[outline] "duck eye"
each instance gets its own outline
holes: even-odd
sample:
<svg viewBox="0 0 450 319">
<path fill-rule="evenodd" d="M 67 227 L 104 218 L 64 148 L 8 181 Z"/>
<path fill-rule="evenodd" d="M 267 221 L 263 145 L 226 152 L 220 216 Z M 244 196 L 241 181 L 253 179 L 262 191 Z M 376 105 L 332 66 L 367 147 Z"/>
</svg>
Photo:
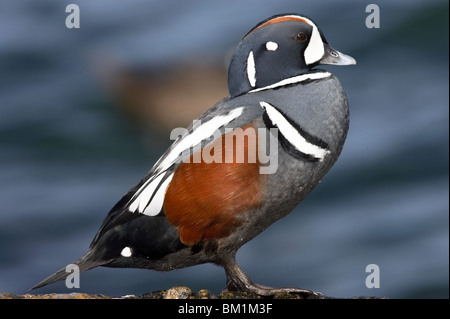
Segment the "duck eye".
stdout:
<svg viewBox="0 0 450 319">
<path fill-rule="evenodd" d="M 296 36 L 296 40 L 301 41 L 299 42 L 304 42 L 307 38 L 306 34 L 303 32 L 299 32 Z"/>
</svg>

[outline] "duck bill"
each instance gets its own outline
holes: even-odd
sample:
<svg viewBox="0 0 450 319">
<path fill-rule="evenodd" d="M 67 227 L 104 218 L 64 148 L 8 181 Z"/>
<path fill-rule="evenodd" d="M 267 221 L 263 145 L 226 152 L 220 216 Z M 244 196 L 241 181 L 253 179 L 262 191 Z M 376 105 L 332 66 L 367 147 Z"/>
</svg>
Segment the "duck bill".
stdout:
<svg viewBox="0 0 450 319">
<path fill-rule="evenodd" d="M 330 46 L 328 44 L 324 44 L 325 53 L 321 60 L 320 59 L 319 64 L 324 65 L 322 64 L 337 65 L 354 65 L 356 64 L 356 60 L 352 57 L 348 55 L 342 53 L 334 49 Z"/>
</svg>

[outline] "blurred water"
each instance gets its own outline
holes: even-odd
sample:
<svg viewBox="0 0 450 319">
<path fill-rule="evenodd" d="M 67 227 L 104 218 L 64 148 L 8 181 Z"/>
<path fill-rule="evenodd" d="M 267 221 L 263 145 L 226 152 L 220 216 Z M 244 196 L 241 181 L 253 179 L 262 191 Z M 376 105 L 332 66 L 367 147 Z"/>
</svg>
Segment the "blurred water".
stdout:
<svg viewBox="0 0 450 319">
<path fill-rule="evenodd" d="M 381 11 L 381 29 L 368 29 L 364 26 L 366 1 L 212 1 L 80 1 L 81 29 L 71 31 L 65 27 L 65 8 L 70 1 L 3 1 L 0 5 L 0 182 L 0 291 L 22 293 L 46 276 L 85 253 L 102 220 L 115 201 L 142 177 L 170 142 L 167 135 L 144 132 L 114 107 L 116 101 L 101 88 L 95 75 L 95 67 L 105 52 L 133 65 L 145 64 L 156 66 L 208 55 L 222 59 L 247 31 L 259 21 L 277 13 L 301 12 L 317 21 L 333 47 L 357 58 L 358 66 L 350 68 L 327 68 L 341 79 L 350 101 L 352 126 L 341 158 L 320 186 L 289 216 L 275 224 L 239 251 L 237 260 L 257 283 L 276 286 L 299 286 L 339 297 L 363 295 L 387 296 L 393 298 L 448 298 L 449 256 L 448 137 L 449 129 L 448 58 L 448 1 L 377 1 Z M 223 270 L 212 265 L 203 265 L 167 273 L 128 269 L 95 269 L 81 276 L 81 291 L 111 295 L 137 294 L 178 285 L 187 285 L 196 290 L 204 288 L 220 293 L 225 281 Z M 373 262 L 381 268 L 380 289 L 367 289 L 365 267 Z M 39 292 L 65 291 L 64 282 L 45 288 Z"/>
</svg>

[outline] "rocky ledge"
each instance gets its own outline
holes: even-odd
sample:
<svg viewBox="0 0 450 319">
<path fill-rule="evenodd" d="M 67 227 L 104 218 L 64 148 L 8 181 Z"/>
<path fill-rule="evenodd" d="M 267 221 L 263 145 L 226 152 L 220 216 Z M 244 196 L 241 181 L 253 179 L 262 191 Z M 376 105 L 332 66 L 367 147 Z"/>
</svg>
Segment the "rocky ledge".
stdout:
<svg viewBox="0 0 450 319">
<path fill-rule="evenodd" d="M 194 292 L 188 287 L 181 286 L 179 287 L 174 287 L 167 290 L 158 291 L 142 294 L 144 295 L 130 295 L 113 297 L 100 294 L 72 293 L 68 294 L 59 294 L 55 293 L 49 294 L 30 294 L 18 295 L 7 293 L 0 293 L 0 299 L 328 299 L 332 298 L 321 295 L 289 293 L 279 293 L 269 297 L 260 296 L 253 293 L 243 292 L 227 292 L 216 295 L 205 289 Z M 356 297 L 363 299 L 372 299 L 375 297 Z"/>
<path fill-rule="evenodd" d="M 130 295 L 114 297 L 97 294 L 76 293 L 64 294 L 59 294 L 55 293 L 49 294 L 30 294 L 18 295 L 7 293 L 0 293 L 0 299 L 266 299 L 270 297 L 259 296 L 253 293 L 243 292 L 227 292 L 216 295 L 205 289 L 194 292 L 188 287 L 180 286 L 182 287 L 174 287 L 167 290 L 158 291 L 142 294 L 144 295 Z M 271 297 L 270 298 L 277 299 L 324 299 L 328 297 L 318 296 L 307 294 L 297 294 L 279 293 Z"/>
</svg>

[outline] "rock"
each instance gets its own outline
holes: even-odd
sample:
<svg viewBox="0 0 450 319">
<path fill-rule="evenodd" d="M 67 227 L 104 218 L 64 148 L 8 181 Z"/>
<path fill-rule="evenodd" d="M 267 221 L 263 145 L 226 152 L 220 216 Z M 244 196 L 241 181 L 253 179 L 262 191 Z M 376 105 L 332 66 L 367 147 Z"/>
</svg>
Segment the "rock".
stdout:
<svg viewBox="0 0 450 319">
<path fill-rule="evenodd" d="M 216 298 L 211 292 L 206 289 L 201 289 L 194 295 L 194 299 L 214 299 Z"/>
<path fill-rule="evenodd" d="M 30 294 L 18 295 L 6 293 L 0 293 L 0 299 L 110 299 L 112 298 L 101 294 L 92 294 L 80 293 L 60 294 L 54 293 L 50 294 L 46 294 L 36 295 Z"/>
<path fill-rule="evenodd" d="M 197 292 L 193 292 L 189 287 L 179 286 L 181 287 L 173 287 L 167 290 L 150 292 L 139 296 L 133 295 L 128 295 L 116 297 L 107 296 L 100 294 L 72 293 L 68 294 L 56 294 L 58 293 L 36 295 L 30 294 L 18 295 L 7 293 L 0 293 L 0 299 L 333 299 L 335 298 L 324 296 L 319 296 L 307 294 L 285 293 L 278 293 L 273 296 L 269 297 L 260 296 L 253 293 L 245 292 L 240 292 L 230 291 L 215 295 L 206 289 L 202 289 Z M 357 297 L 354 299 L 373 299 L 376 297 L 368 297 L 363 296 Z"/>
<path fill-rule="evenodd" d="M 188 299 L 191 295 L 192 297 L 192 290 L 187 287 L 182 286 L 180 287 L 174 287 L 169 289 L 165 291 L 163 298 L 166 299 Z"/>
</svg>

